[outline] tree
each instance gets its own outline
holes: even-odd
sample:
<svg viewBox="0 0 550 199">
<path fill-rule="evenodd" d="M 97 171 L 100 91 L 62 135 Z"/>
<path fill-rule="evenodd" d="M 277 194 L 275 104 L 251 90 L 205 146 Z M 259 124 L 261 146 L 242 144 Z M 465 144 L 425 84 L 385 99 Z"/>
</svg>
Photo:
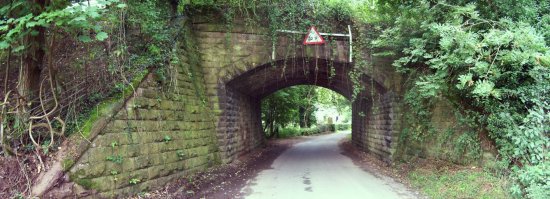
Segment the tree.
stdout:
<svg viewBox="0 0 550 199">
<path fill-rule="evenodd" d="M 379 2 L 380 14 L 379 28 L 383 32 L 373 43 L 373 47 L 378 48 L 381 54 L 397 55 L 398 59 L 394 64 L 398 70 L 410 75 L 414 82 L 405 99 L 416 118 L 422 118 L 430 101 L 441 96 L 459 106 L 460 114 L 464 114 L 475 121 L 474 127 L 481 126 L 489 131 L 489 136 L 495 141 L 503 162 L 509 165 L 514 170 L 512 177 L 517 182 L 512 189 L 516 196 L 534 198 L 550 198 L 549 170 L 550 164 L 550 124 L 550 26 L 550 1 L 526 0 L 519 1 L 505 0 L 483 1 L 476 2 L 457 0 L 441 2 L 431 1 L 412 1 L 405 3 L 391 0 Z M 421 126 L 431 125 L 421 120 L 407 120 Z M 392 51 L 381 52 L 387 48 Z"/>
<path fill-rule="evenodd" d="M 55 108 L 58 104 L 55 95 L 55 71 L 53 67 L 52 57 L 56 38 L 60 32 L 69 34 L 78 38 L 84 42 L 92 42 L 91 35 L 97 40 L 101 41 L 107 38 L 107 33 L 103 32 L 101 26 L 93 23 L 95 19 L 100 18 L 106 7 L 118 1 L 114 0 L 99 1 L 97 5 L 91 6 L 84 4 L 73 4 L 63 0 L 11 0 L 0 3 L 0 51 L 7 52 L 6 73 L 3 92 L 7 95 L 7 80 L 13 56 L 19 56 L 21 61 L 16 91 L 9 92 L 16 93 L 15 98 L 17 102 L 17 122 L 22 130 L 32 131 L 34 126 L 42 126 L 38 124 L 32 125 L 32 119 L 39 120 L 43 119 L 47 121 L 49 130 L 53 131 L 50 118 L 55 109 L 47 113 L 45 109 L 43 115 L 37 116 L 31 116 L 29 110 L 33 107 L 38 107 L 38 100 L 43 84 L 47 84 L 54 97 Z M 117 7 L 124 7 L 124 4 L 118 4 Z M 40 100 L 43 110 L 45 104 Z M 49 81 L 42 81 L 42 77 Z M 30 137 L 34 144 L 38 144 Z"/>
<path fill-rule="evenodd" d="M 321 107 L 326 108 L 334 107 L 340 116 L 341 115 L 345 115 L 346 119 L 351 117 L 351 102 L 343 96 L 340 94 L 328 89 L 324 88 L 317 88 L 316 92 L 317 92 L 318 99 L 317 102 Z"/>
<path fill-rule="evenodd" d="M 339 94 L 328 89 L 315 86 L 310 86 L 300 85 L 280 90 L 267 97 L 262 100 L 262 117 L 264 132 L 270 137 L 277 137 L 277 130 L 280 126 L 283 128 L 291 124 L 297 125 L 301 128 L 309 128 L 318 121 L 316 121 L 315 112 L 317 111 L 317 107 L 322 107 L 326 108 L 333 107 L 341 114 L 346 114 L 351 116 L 350 103 L 346 98 Z"/>
<path fill-rule="evenodd" d="M 283 89 L 267 97 L 262 100 L 262 118 L 264 126 L 264 132 L 270 137 L 277 137 L 277 129 L 299 121 L 298 124 L 302 127 L 308 127 L 315 123 L 315 118 L 313 114 L 315 110 L 316 94 L 314 86 L 296 86 L 284 89 Z"/>
<path fill-rule="evenodd" d="M 101 31 L 101 27 L 92 23 L 95 19 L 100 18 L 103 11 L 101 8 L 118 1 L 114 0 L 110 0 L 103 2 L 95 6 L 88 6 L 81 4 L 70 4 L 66 1 L 56 0 L 12 0 L 0 6 L 0 14 L 5 17 L 0 21 L 0 30 L 3 34 L 0 37 L 0 50 L 7 50 L 9 54 L 13 53 L 22 56 L 22 67 L 19 82 L 18 93 L 24 102 L 21 104 L 27 104 L 31 102 L 36 95 L 39 85 L 41 73 L 49 66 L 44 63 L 46 52 L 55 49 L 48 49 L 47 41 L 54 42 L 56 33 L 55 28 L 78 34 L 81 41 L 88 42 L 93 41 L 90 37 L 90 33 L 95 33 L 95 39 L 101 41 L 108 37 L 106 33 Z"/>
<path fill-rule="evenodd" d="M 314 106 L 318 99 L 317 94 L 316 87 L 312 86 L 299 86 L 291 88 L 293 89 L 297 96 L 295 103 L 298 108 L 299 126 L 302 128 L 309 128 L 312 124 L 316 122 L 314 115 L 315 110 L 315 106 Z"/>
</svg>

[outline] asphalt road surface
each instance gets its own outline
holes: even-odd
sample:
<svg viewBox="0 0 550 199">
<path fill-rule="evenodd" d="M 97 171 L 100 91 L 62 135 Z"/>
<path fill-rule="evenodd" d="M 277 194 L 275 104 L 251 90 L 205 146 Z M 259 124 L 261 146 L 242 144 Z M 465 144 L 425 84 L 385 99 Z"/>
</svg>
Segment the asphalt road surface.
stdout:
<svg viewBox="0 0 550 199">
<path fill-rule="evenodd" d="M 338 145 L 339 141 L 349 135 L 349 131 L 344 133 L 336 133 L 318 136 L 304 142 L 296 144 L 281 155 L 271 165 L 272 169 L 263 170 L 255 178 L 248 181 L 246 186 L 240 191 L 245 198 L 256 199 L 266 199 L 270 198 L 285 199 L 331 199 L 335 198 L 350 199 L 370 199 L 416 198 L 415 193 L 407 189 L 404 185 L 394 181 L 390 178 L 377 174 L 376 176 L 362 169 L 354 164 L 350 158 L 341 154 L 341 150 Z"/>
</svg>

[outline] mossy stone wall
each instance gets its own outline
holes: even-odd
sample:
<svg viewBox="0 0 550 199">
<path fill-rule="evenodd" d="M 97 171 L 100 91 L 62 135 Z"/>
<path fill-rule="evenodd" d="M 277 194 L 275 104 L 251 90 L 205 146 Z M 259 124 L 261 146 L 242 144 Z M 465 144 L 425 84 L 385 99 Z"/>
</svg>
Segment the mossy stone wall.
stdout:
<svg viewBox="0 0 550 199">
<path fill-rule="evenodd" d="M 135 89 L 131 96 L 117 113 L 110 117 L 105 127 L 90 141 L 89 148 L 76 160 L 66 160 L 71 162 L 69 173 L 70 181 L 74 182 L 78 188 L 75 194 L 79 197 L 83 196 L 96 197 L 115 197 L 124 196 L 158 188 L 173 180 L 189 177 L 195 173 L 221 163 L 219 155 L 215 119 L 205 94 L 203 73 L 199 54 L 195 47 L 193 35 L 187 30 L 184 41 L 177 50 L 179 57 L 179 63 L 171 67 L 168 77 L 161 78 L 151 73 Z M 164 82 L 159 81 L 166 78 Z"/>
</svg>

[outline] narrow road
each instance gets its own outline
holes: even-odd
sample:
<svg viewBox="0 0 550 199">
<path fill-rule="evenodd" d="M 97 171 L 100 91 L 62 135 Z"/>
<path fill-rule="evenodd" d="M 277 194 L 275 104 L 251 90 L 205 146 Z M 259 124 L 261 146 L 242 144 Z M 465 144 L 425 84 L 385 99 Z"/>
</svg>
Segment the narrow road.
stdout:
<svg viewBox="0 0 550 199">
<path fill-rule="evenodd" d="M 354 164 L 350 158 L 341 154 L 341 150 L 338 145 L 339 141 L 349 135 L 349 132 L 345 132 L 318 136 L 304 142 L 295 145 L 286 151 L 275 160 L 271 166 L 273 168 L 262 171 L 253 179 L 248 181 L 246 186 L 240 191 L 245 198 L 256 199 L 276 198 L 285 199 L 308 199 L 313 198 L 317 199 L 332 198 L 358 199 L 379 198 L 389 199 L 394 198 L 415 198 L 415 195 L 402 184 L 398 183 L 387 177 L 378 177 L 362 169 Z"/>
</svg>

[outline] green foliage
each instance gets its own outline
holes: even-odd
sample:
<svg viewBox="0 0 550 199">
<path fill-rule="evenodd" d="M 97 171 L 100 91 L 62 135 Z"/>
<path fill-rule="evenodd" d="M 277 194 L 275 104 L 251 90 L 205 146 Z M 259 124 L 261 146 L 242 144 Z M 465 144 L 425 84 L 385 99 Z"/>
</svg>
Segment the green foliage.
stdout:
<svg viewBox="0 0 550 199">
<path fill-rule="evenodd" d="M 477 132 L 468 131 L 460 133 L 457 138 L 453 139 L 452 147 L 453 146 L 452 156 L 454 160 L 462 160 L 456 162 L 466 163 L 470 163 L 481 158 L 481 149 L 480 142 L 477 136 Z"/>
<path fill-rule="evenodd" d="M 339 115 L 344 115 L 344 118 L 351 118 L 351 105 L 349 100 L 337 93 L 328 89 L 314 86 L 294 86 L 276 92 L 262 100 L 262 119 L 265 131 L 268 136 L 283 137 L 293 136 L 307 134 L 314 134 L 319 133 L 316 127 L 308 128 L 318 121 L 314 113 L 319 109 L 324 109 L 335 108 Z M 287 127 L 292 126 L 301 126 L 301 128 Z M 325 120 L 318 123 L 327 123 Z M 278 132 L 279 129 L 284 131 Z"/>
<path fill-rule="evenodd" d="M 112 170 L 111 169 L 110 174 L 114 176 L 114 175 L 118 175 L 119 173 L 119 172 L 115 170 Z"/>
<path fill-rule="evenodd" d="M 141 179 L 137 178 L 132 178 L 129 180 L 129 184 L 134 185 L 135 185 L 141 182 Z"/>
<path fill-rule="evenodd" d="M 506 180 L 494 176 L 488 172 L 471 170 L 448 171 L 450 170 L 435 171 L 422 169 L 418 169 L 410 173 L 408 177 L 412 185 L 421 189 L 423 193 L 432 198 L 485 198 L 489 199 L 496 198 L 511 198 L 506 190 L 508 184 Z"/>
<path fill-rule="evenodd" d="M 62 162 L 62 165 L 63 171 L 69 171 L 70 168 L 74 165 L 75 161 L 73 159 L 69 158 L 66 158 L 68 159 L 64 159 Z"/>
<path fill-rule="evenodd" d="M 184 160 L 186 156 L 184 151 L 182 150 L 178 150 L 177 149 L 176 154 L 179 160 Z"/>
<path fill-rule="evenodd" d="M 371 44 L 382 52 L 400 57 L 394 64 L 397 69 L 410 74 L 414 83 L 411 90 L 406 94 L 406 101 L 412 110 L 415 125 L 407 129 L 405 136 L 412 137 L 430 131 L 429 119 L 430 113 L 422 110 L 431 110 L 433 98 L 440 97 L 451 100 L 459 110 L 468 110 L 467 115 L 476 115 L 475 124 L 486 128 L 499 149 L 500 157 L 513 168 L 512 178 L 517 183 L 512 190 L 516 196 L 526 196 L 532 198 L 549 198 L 548 192 L 550 173 L 541 169 L 548 166 L 550 141 L 549 137 L 550 127 L 550 68 L 547 61 L 550 55 L 548 27 L 549 27 L 550 7 L 548 1 L 525 0 L 520 2 L 504 0 L 469 3 L 465 1 L 457 0 L 437 3 L 426 1 L 412 2 L 403 4 L 392 1 L 379 1 L 381 16 L 389 16 L 381 21 L 384 26 L 382 35 Z M 457 143 L 470 143 L 473 137 L 459 136 Z"/>
<path fill-rule="evenodd" d="M 166 143 L 172 140 L 172 138 L 170 136 L 166 135 L 165 135 L 163 139 L 164 142 Z"/>
<path fill-rule="evenodd" d="M 314 126 L 316 127 L 312 127 L 300 129 L 300 134 L 306 136 L 318 134 L 325 132 L 326 132 L 330 129 L 328 127 L 322 126 Z"/>
<path fill-rule="evenodd" d="M 84 178 L 79 178 L 72 180 L 72 181 L 81 186 L 87 189 L 94 189 L 98 187 L 99 185 L 90 179 Z"/>
<path fill-rule="evenodd" d="M 282 128 L 278 134 L 278 138 L 286 138 L 300 136 L 307 136 L 312 135 L 329 132 L 335 132 L 336 130 L 335 125 L 333 124 L 329 124 L 325 125 L 317 125 L 312 127 L 306 128 L 294 127 L 290 127 Z"/>
<path fill-rule="evenodd" d="M 140 42 L 132 46 L 137 50 L 131 52 L 130 62 L 133 63 L 132 67 L 137 68 L 143 68 L 155 66 L 164 69 L 171 57 L 172 53 L 172 48 L 180 30 L 177 28 L 170 26 L 169 22 L 172 15 L 169 3 L 165 1 L 147 0 L 138 1 L 138 0 L 127 1 L 127 17 L 126 21 L 130 27 L 140 30 Z M 157 73 L 162 73 L 162 71 L 157 71 Z"/>
<path fill-rule="evenodd" d="M 316 104 L 317 104 L 322 108 L 328 108 L 335 107 L 339 115 L 344 115 L 345 118 L 351 118 L 351 102 L 346 98 L 342 95 L 331 90 L 324 88 L 320 87 L 316 89 L 317 97 L 317 99 Z"/>
<path fill-rule="evenodd" d="M 108 161 L 110 161 L 118 164 L 122 164 L 123 160 L 123 157 L 119 155 L 109 155 L 111 156 L 107 156 L 106 159 Z"/>
<path fill-rule="evenodd" d="M 11 198 L 16 199 L 25 199 L 25 195 L 22 193 L 18 192 Z"/>
<path fill-rule="evenodd" d="M 119 2 L 116 0 L 112 0 L 98 1 L 98 6 L 88 6 L 81 4 L 71 5 L 62 1 L 44 1 L 44 8 L 32 1 L 22 0 L 17 0 L 9 3 L 3 3 L 0 8 L 0 15 L 7 17 L 0 19 L 0 32 L 6 33 L 0 35 L 0 50 L 11 48 L 13 52 L 21 52 L 33 44 L 21 42 L 26 36 L 39 34 L 37 28 L 49 28 L 54 27 L 61 28 L 68 32 L 77 32 L 80 34 L 79 39 L 84 42 L 88 42 L 92 41 L 89 32 L 96 32 L 95 38 L 101 42 L 108 37 L 107 33 L 102 31 L 102 27 L 93 23 L 102 17 L 106 10 L 102 8 Z"/>
<path fill-rule="evenodd" d="M 335 127 L 336 131 L 340 131 L 351 130 L 351 124 L 335 124 Z"/>
<path fill-rule="evenodd" d="M 50 148 L 49 146 L 51 141 L 49 140 L 47 140 L 42 143 L 41 144 L 40 149 L 42 150 L 43 154 L 47 155 L 49 152 L 49 148 Z"/>
<path fill-rule="evenodd" d="M 300 136 L 302 135 L 301 128 L 297 127 L 286 127 L 281 129 L 278 134 L 278 138 L 286 138 Z"/>
<path fill-rule="evenodd" d="M 299 121 L 300 126 L 304 127 L 311 126 L 315 121 L 313 114 L 315 110 L 314 102 L 315 102 L 317 98 L 314 86 L 295 86 L 281 90 L 267 97 L 262 100 L 262 118 L 264 126 L 264 131 L 270 136 L 276 136 L 276 128 L 280 127 L 284 127 L 292 123 L 295 123 Z"/>
</svg>

